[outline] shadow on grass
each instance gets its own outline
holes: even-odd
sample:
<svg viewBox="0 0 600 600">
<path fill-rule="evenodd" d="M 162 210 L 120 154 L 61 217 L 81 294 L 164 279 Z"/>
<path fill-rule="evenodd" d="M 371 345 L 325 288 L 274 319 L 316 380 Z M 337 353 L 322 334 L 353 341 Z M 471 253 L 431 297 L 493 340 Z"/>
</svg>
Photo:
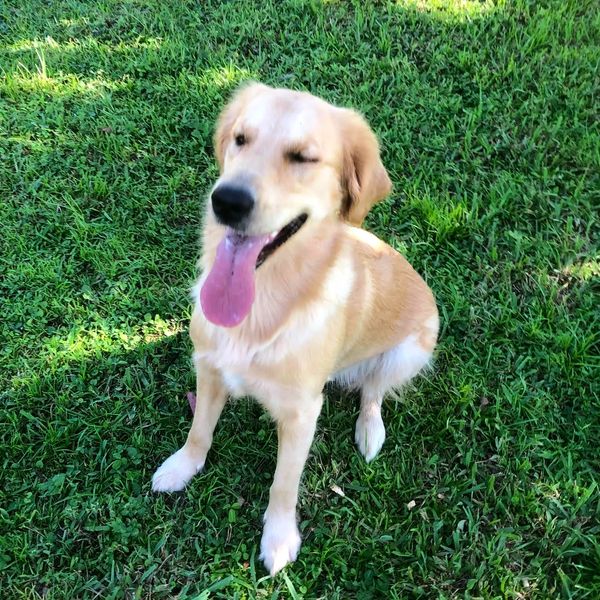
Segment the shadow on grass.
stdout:
<svg viewBox="0 0 600 600">
<path fill-rule="evenodd" d="M 4 403 L 3 426 L 10 428 L 10 443 L 4 445 L 3 457 L 13 473 L 3 488 L 5 523 L 10 531 L 2 543 L 4 565 L 10 565 L 10 577 L 4 589 L 27 589 L 34 582 L 39 594 L 43 588 L 80 593 L 140 585 L 146 568 L 153 564 L 154 577 L 169 582 L 171 591 L 190 582 L 201 589 L 216 581 L 225 570 L 204 555 L 239 553 L 240 544 L 252 539 L 256 545 L 274 461 L 273 429 L 252 404 L 241 401 L 224 412 L 205 474 L 197 477 L 186 493 L 173 495 L 150 494 L 150 481 L 154 468 L 183 443 L 192 419 L 184 393 L 194 385 L 189 359 L 189 344 L 183 332 L 149 343 L 141 342 L 128 351 L 96 351 L 58 359 L 47 369 L 16 382 Z M 203 567 L 174 558 L 184 548 L 193 548 L 192 557 L 204 562 Z M 242 512 L 243 527 L 233 535 L 232 511 Z M 246 449 L 242 462 L 239 453 L 240 442 Z M 20 548 L 31 548 L 33 552 L 21 553 Z"/>
</svg>

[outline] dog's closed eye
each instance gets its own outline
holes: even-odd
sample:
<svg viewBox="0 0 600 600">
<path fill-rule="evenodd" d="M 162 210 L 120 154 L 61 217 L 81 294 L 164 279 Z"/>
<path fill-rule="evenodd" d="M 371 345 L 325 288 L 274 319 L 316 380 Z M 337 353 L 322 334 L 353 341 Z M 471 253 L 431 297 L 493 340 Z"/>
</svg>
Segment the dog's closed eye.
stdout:
<svg viewBox="0 0 600 600">
<path fill-rule="evenodd" d="M 320 162 L 318 158 L 311 156 L 305 154 L 300 151 L 291 151 L 286 154 L 288 160 L 293 163 L 315 163 Z"/>
</svg>

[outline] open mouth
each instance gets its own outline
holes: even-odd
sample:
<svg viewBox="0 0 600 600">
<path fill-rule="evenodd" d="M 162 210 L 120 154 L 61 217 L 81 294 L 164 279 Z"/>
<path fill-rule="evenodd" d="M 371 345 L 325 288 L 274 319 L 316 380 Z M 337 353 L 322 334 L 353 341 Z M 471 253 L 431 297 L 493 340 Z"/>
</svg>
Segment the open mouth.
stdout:
<svg viewBox="0 0 600 600">
<path fill-rule="evenodd" d="M 307 220 L 308 215 L 303 213 L 290 222 L 278 232 L 256 236 L 248 236 L 232 229 L 227 230 L 223 239 L 217 248 L 214 262 L 201 289 L 200 298 L 203 311 L 207 319 L 218 326 L 233 327 L 238 325 L 250 312 L 255 296 L 255 288 L 254 273 L 259 266 L 280 247 L 296 234 Z"/>
<path fill-rule="evenodd" d="M 289 223 L 276 234 L 273 240 L 268 243 L 263 247 L 258 256 L 255 267 L 257 269 L 276 250 L 291 238 L 305 223 L 308 217 L 307 213 L 303 213 Z"/>
</svg>

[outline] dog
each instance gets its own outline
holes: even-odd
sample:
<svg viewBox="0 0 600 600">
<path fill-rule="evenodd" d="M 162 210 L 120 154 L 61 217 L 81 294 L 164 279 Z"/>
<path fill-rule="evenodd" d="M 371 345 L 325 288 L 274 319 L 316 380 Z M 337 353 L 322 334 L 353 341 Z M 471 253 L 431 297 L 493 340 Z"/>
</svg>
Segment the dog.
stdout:
<svg viewBox="0 0 600 600">
<path fill-rule="evenodd" d="M 261 538 L 261 558 L 272 576 L 295 559 L 302 543 L 295 516 L 299 484 L 323 402 L 322 390 L 329 380 L 361 391 L 360 411 L 355 430 L 355 443 L 368 462 L 374 459 L 384 443 L 385 430 L 381 414 L 382 399 L 388 390 L 404 385 L 429 363 L 438 338 L 439 320 L 434 295 L 423 280 L 399 253 L 360 226 L 372 206 L 390 193 L 392 184 L 381 159 L 378 140 L 363 117 L 353 110 L 337 107 L 308 93 L 251 83 L 237 91 L 218 119 L 214 142 L 220 175 L 211 192 L 204 219 L 200 276 L 194 290 L 195 305 L 190 326 L 197 383 L 195 415 L 185 444 L 159 467 L 153 477 L 153 491 L 170 492 L 180 490 L 203 468 L 217 422 L 228 396 L 254 395 L 268 411 L 277 425 L 278 456 Z"/>
</svg>

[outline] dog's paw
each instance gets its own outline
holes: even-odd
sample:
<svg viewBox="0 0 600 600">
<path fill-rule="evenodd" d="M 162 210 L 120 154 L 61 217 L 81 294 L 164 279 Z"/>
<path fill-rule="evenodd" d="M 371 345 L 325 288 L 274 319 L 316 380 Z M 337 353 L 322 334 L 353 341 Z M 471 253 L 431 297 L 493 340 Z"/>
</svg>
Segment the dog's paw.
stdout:
<svg viewBox="0 0 600 600">
<path fill-rule="evenodd" d="M 272 577 L 288 564 L 296 559 L 301 543 L 301 537 L 296 522 L 295 514 L 283 516 L 266 516 L 263 533 L 261 541 L 261 550 L 260 557 Z"/>
<path fill-rule="evenodd" d="M 379 410 L 373 411 L 366 415 L 361 412 L 357 420 L 355 434 L 355 440 L 358 448 L 368 462 L 372 461 L 376 456 L 380 450 L 385 440 L 385 427 Z"/>
<path fill-rule="evenodd" d="M 152 490 L 156 492 L 171 492 L 183 490 L 187 483 L 196 473 L 202 469 L 204 463 L 193 459 L 185 450 L 185 448 L 182 448 L 166 459 L 154 474 L 152 480 Z"/>
</svg>

